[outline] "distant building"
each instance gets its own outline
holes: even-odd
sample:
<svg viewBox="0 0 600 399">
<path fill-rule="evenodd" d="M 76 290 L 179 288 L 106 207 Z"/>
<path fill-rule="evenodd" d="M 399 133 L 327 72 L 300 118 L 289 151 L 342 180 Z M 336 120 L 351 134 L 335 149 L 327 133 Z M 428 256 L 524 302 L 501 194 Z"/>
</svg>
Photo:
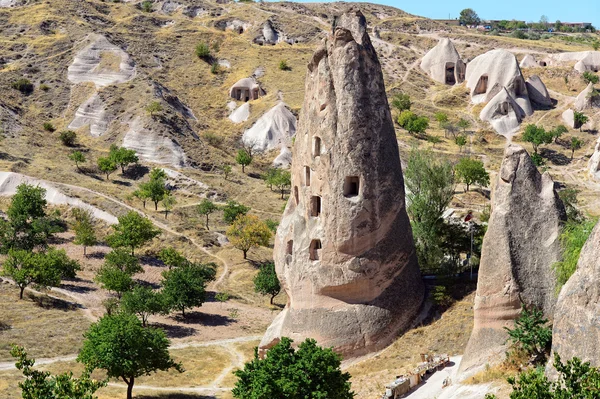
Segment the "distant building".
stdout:
<svg viewBox="0 0 600 399">
<path fill-rule="evenodd" d="M 588 29 L 592 27 L 592 23 L 588 22 L 561 22 L 562 25 L 574 28 L 584 29 Z"/>
<path fill-rule="evenodd" d="M 460 24 L 459 20 L 457 19 L 434 19 L 434 21 L 445 25 L 452 26 L 459 26 Z"/>
</svg>

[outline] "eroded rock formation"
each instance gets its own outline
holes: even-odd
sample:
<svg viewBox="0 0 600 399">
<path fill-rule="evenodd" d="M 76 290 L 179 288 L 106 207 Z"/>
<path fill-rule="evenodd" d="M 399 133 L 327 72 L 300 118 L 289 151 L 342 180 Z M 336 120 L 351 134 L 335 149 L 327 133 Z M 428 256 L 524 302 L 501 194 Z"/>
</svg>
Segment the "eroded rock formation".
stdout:
<svg viewBox="0 0 600 399">
<path fill-rule="evenodd" d="M 552 105 L 552 101 L 548 91 L 545 85 L 541 79 L 538 75 L 533 75 L 527 79 L 526 84 L 527 89 L 529 97 L 531 101 L 539 106 L 548 107 Z"/>
<path fill-rule="evenodd" d="M 421 307 L 424 290 L 418 267 L 411 229 L 405 208 L 405 194 L 397 142 L 386 96 L 381 66 L 367 33 L 366 18 L 358 11 L 352 10 L 335 20 L 333 30 L 324 40 L 308 64 L 305 97 L 294 147 L 294 158 L 292 168 L 292 192 L 276 235 L 274 255 L 277 274 L 289 298 L 287 305 L 270 326 L 260 345 L 263 350 L 271 347 L 283 336 L 291 337 L 298 343 L 308 337 L 315 338 L 322 346 L 331 346 L 344 355 L 355 356 L 382 348 L 389 344 L 401 329 L 408 327 Z"/>
<path fill-rule="evenodd" d="M 564 207 L 554 188 L 554 183 L 547 172 L 541 175 L 524 149 L 516 145 L 508 145 L 495 187 L 492 204 L 492 212 L 487 232 L 484 238 L 474 310 L 474 328 L 461 363 L 461 370 L 501 361 L 504 357 L 507 334 L 503 327 L 511 326 L 520 313 L 522 303 L 540 308 L 551 318 L 556 300 L 555 291 L 555 278 L 551 265 L 560 259 L 561 251 L 559 239 L 561 225 L 566 218 Z"/>
<path fill-rule="evenodd" d="M 258 119 L 252 127 L 244 132 L 242 139 L 245 144 L 257 151 L 264 151 L 289 145 L 296 132 L 296 118 L 283 102 L 280 102 Z"/>
<path fill-rule="evenodd" d="M 427 73 L 434 80 L 444 84 L 452 85 L 463 82 L 465 78 L 465 74 L 466 66 L 450 39 L 446 38 L 442 38 L 437 45 L 426 54 L 423 58 L 420 65 L 421 69 Z"/>
</svg>

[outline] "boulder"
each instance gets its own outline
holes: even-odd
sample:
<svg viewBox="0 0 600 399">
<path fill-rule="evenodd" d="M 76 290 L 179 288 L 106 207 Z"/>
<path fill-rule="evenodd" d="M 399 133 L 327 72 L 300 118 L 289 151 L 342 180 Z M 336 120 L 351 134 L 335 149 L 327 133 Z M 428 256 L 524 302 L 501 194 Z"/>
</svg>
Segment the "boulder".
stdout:
<svg viewBox="0 0 600 399">
<path fill-rule="evenodd" d="M 527 79 L 526 84 L 528 94 L 531 101 L 540 106 L 544 107 L 548 107 L 552 105 L 552 101 L 547 89 L 540 77 L 536 75 L 533 75 Z"/>
<path fill-rule="evenodd" d="M 598 261 L 600 254 L 600 223 L 596 225 L 581 251 L 576 271 L 561 289 L 556 306 L 554 317 L 552 339 L 552 351 L 559 354 L 564 361 L 576 357 L 585 362 L 589 361 L 594 367 L 600 367 L 600 325 L 599 321 L 600 307 L 600 265 Z"/>
<path fill-rule="evenodd" d="M 520 63 L 520 65 L 519 63 L 520 68 L 534 68 L 539 66 L 533 55 L 529 54 L 526 54 Z"/>
<path fill-rule="evenodd" d="M 426 54 L 423 58 L 420 65 L 421 69 L 427 73 L 432 79 L 441 83 L 452 85 L 464 82 L 466 65 L 461 59 L 459 54 L 450 39 L 442 38 L 437 45 Z"/>
<path fill-rule="evenodd" d="M 497 133 L 503 135 L 510 136 L 518 132 L 521 121 L 525 117 L 525 113 L 512 97 L 511 97 L 506 88 L 502 88 L 488 103 L 482 110 L 480 113 L 480 119 L 489 122 Z"/>
<path fill-rule="evenodd" d="M 296 134 L 296 118 L 282 101 L 280 102 L 257 120 L 252 127 L 244 132 L 242 139 L 245 145 L 251 147 L 256 151 L 262 152 L 291 144 L 291 138 Z"/>
<path fill-rule="evenodd" d="M 250 103 L 246 102 L 236 109 L 235 108 L 229 116 L 229 119 L 234 123 L 240 123 L 244 122 L 249 118 L 250 114 Z"/>
<path fill-rule="evenodd" d="M 590 82 L 589 85 L 577 96 L 574 107 L 576 111 L 581 112 L 587 109 L 589 109 L 595 106 L 599 106 L 598 95 L 594 95 L 595 93 L 594 85 Z"/>
<path fill-rule="evenodd" d="M 352 357 L 379 350 L 391 343 L 401 330 L 408 328 L 417 316 L 424 297 L 424 286 L 420 275 L 411 228 L 405 207 L 405 194 L 397 141 L 387 99 L 381 65 L 367 32 L 366 19 L 360 11 L 352 10 L 334 20 L 333 30 L 327 35 L 309 63 L 306 78 L 304 103 L 301 112 L 292 165 L 292 194 L 287 204 L 275 238 L 274 259 L 277 274 L 288 297 L 286 308 L 275 318 L 258 347 L 263 351 L 275 345 L 283 335 L 299 343 L 309 337 L 347 357 Z"/>
<path fill-rule="evenodd" d="M 554 188 L 554 183 L 548 173 L 540 174 L 527 153 L 522 147 L 512 144 L 507 146 L 496 183 L 492 201 L 492 211 L 487 231 L 483 241 L 480 269 L 474 307 L 474 327 L 460 366 L 461 370 L 501 362 L 507 347 L 505 343 L 508 337 L 504 327 L 512 327 L 514 319 L 519 316 L 522 305 L 539 307 L 551 320 L 556 300 L 555 290 L 556 281 L 552 266 L 561 256 L 560 234 L 562 225 L 566 219 L 564 207 Z"/>
<path fill-rule="evenodd" d="M 566 125 L 571 128 L 575 128 L 575 125 L 574 112 L 572 109 L 568 109 L 562 113 L 562 118 Z"/>
</svg>

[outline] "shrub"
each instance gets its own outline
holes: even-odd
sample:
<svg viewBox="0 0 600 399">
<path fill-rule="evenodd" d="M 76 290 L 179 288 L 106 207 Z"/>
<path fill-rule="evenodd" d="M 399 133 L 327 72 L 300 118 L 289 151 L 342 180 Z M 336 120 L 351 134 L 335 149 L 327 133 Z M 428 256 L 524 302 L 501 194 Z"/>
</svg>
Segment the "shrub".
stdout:
<svg viewBox="0 0 600 399">
<path fill-rule="evenodd" d="M 153 5 L 152 1 L 148 0 L 141 2 L 141 10 L 145 12 L 152 12 Z"/>
<path fill-rule="evenodd" d="M 526 33 L 520 30 L 516 30 L 511 33 L 511 37 L 519 39 L 526 39 L 527 37 Z"/>
<path fill-rule="evenodd" d="M 600 79 L 597 75 L 590 71 L 585 71 L 582 76 L 582 77 L 586 84 L 587 83 L 597 84 L 598 83 Z"/>
<path fill-rule="evenodd" d="M 43 124 L 44 131 L 45 130 L 49 132 L 54 132 L 56 129 L 51 122 L 47 122 Z"/>
<path fill-rule="evenodd" d="M 281 60 L 279 63 L 279 69 L 283 71 L 287 71 L 291 69 L 290 68 L 289 65 L 288 65 L 286 60 Z"/>
<path fill-rule="evenodd" d="M 65 146 L 69 146 L 69 147 L 74 145 L 76 140 L 76 134 L 74 131 L 68 130 L 66 131 L 62 131 L 59 136 L 59 137 L 61 141 Z"/>
<path fill-rule="evenodd" d="M 220 66 L 218 62 L 213 62 L 211 65 L 210 71 L 211 73 L 216 75 L 217 74 L 220 72 Z"/>
<path fill-rule="evenodd" d="M 508 340 L 516 347 L 522 350 L 530 356 L 534 356 L 534 362 L 541 361 L 545 361 L 545 353 L 550 347 L 552 339 L 552 327 L 548 323 L 548 319 L 545 319 L 542 311 L 534 307 L 531 311 L 527 310 L 523 304 L 519 318 L 515 320 L 513 328 L 504 327 L 509 336 Z"/>
<path fill-rule="evenodd" d="M 552 267 L 555 270 L 557 278 L 557 291 L 562 287 L 576 270 L 580 254 L 583 247 L 596 223 L 596 220 L 586 220 L 580 223 L 572 221 L 567 222 L 563 229 L 560 237 L 561 245 L 563 250 L 562 255 L 562 260 L 553 264 Z"/>
<path fill-rule="evenodd" d="M 42 90 L 45 91 L 49 91 L 50 89 L 50 87 L 49 86 L 45 84 L 42 84 L 38 87 Z"/>
<path fill-rule="evenodd" d="M 540 34 L 534 31 L 533 32 L 529 32 L 527 35 L 527 38 L 530 40 L 540 40 Z"/>
<path fill-rule="evenodd" d="M 211 132 L 207 132 L 203 134 L 203 137 L 208 144 L 214 147 L 220 147 L 220 146 L 223 142 L 223 138 Z"/>
<path fill-rule="evenodd" d="M 229 300 L 230 298 L 229 294 L 224 292 L 220 292 L 215 295 L 215 299 L 220 302 L 225 302 Z"/>
<path fill-rule="evenodd" d="M 541 155 L 537 153 L 535 153 L 531 155 L 531 159 L 535 166 L 540 167 L 545 165 L 545 161 Z"/>
<path fill-rule="evenodd" d="M 210 58 L 210 50 L 208 44 L 204 42 L 200 42 L 196 47 L 195 52 L 196 56 L 203 59 L 207 59 Z"/>
<path fill-rule="evenodd" d="M 399 92 L 401 93 L 395 95 L 392 100 L 391 103 L 392 107 L 401 112 L 404 111 L 410 110 L 412 104 L 410 100 L 410 96 L 409 95 L 402 92 Z"/>
<path fill-rule="evenodd" d="M 27 79 L 25 78 L 21 78 L 12 84 L 12 88 L 17 90 L 24 94 L 29 94 L 33 92 L 34 91 L 34 87 L 32 83 Z"/>
</svg>

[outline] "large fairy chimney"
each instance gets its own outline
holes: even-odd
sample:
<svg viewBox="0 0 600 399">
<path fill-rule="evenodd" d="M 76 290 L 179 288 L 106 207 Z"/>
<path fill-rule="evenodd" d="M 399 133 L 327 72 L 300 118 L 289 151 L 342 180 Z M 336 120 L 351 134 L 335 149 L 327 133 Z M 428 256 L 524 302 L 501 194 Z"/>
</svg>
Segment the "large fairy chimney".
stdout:
<svg viewBox="0 0 600 399">
<path fill-rule="evenodd" d="M 366 19 L 360 11 L 352 10 L 336 19 L 332 31 L 324 40 L 308 64 L 305 97 L 294 147 L 292 170 L 292 192 L 276 235 L 274 256 L 277 274 L 289 298 L 287 305 L 270 326 L 259 347 L 264 350 L 276 344 L 283 335 L 299 343 L 309 337 L 347 356 L 357 356 L 387 346 L 402 328 L 406 328 L 419 311 L 424 295 L 411 229 L 405 208 L 405 192 L 397 142 L 386 96 L 381 66 L 366 30 Z"/>
</svg>

